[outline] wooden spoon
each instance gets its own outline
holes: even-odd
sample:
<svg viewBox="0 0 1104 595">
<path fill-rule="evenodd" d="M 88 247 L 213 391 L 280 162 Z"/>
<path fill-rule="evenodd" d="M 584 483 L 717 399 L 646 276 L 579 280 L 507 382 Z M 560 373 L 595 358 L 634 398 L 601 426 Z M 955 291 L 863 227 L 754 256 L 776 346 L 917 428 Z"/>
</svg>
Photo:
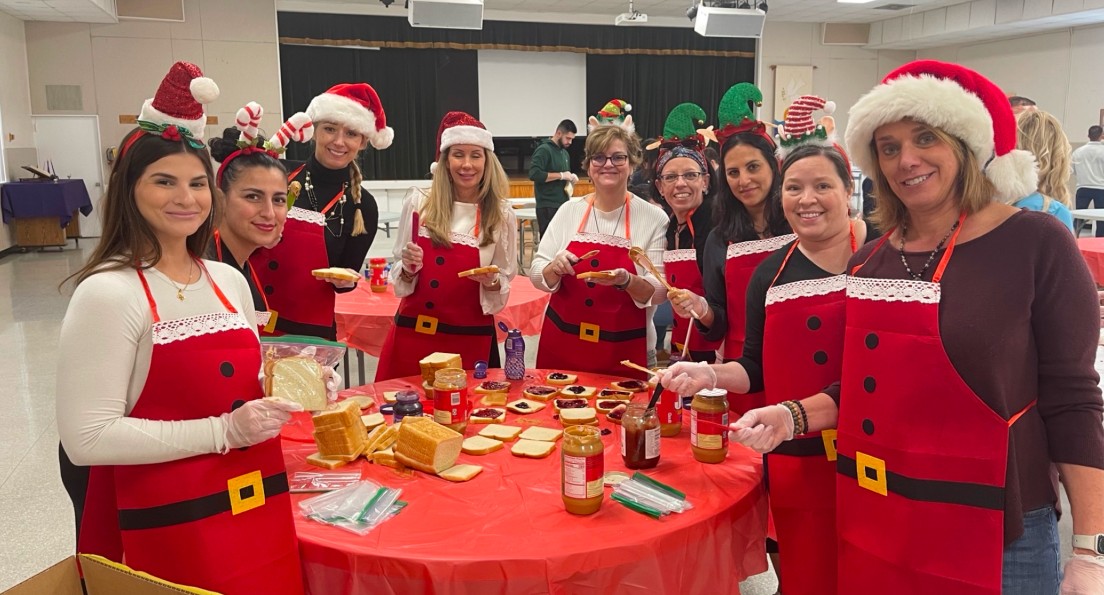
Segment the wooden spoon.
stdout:
<svg viewBox="0 0 1104 595">
<path fill-rule="evenodd" d="M 642 248 L 633 246 L 629 251 L 629 256 L 632 261 L 648 270 L 666 287 L 668 291 L 676 290 L 666 280 L 665 276 L 660 274 L 658 270 Z"/>
</svg>

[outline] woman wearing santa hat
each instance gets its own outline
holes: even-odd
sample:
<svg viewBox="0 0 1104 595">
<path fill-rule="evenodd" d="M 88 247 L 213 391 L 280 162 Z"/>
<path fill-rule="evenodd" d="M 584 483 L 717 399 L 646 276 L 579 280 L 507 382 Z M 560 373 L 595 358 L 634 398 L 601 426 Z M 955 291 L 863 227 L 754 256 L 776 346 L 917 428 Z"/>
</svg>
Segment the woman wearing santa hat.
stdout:
<svg viewBox="0 0 1104 595">
<path fill-rule="evenodd" d="M 1051 595 L 1061 593 L 1104 593 L 1104 410 L 1094 364 L 1099 327 L 1096 288 L 1069 232 L 1050 214 L 1017 209 L 1001 202 L 1034 192 L 1037 178 L 1031 155 L 1015 149 L 1016 125 L 1004 92 L 980 74 L 955 64 L 919 60 L 896 69 L 852 107 L 845 137 L 852 156 L 874 183 L 879 202 L 873 216 L 888 235 L 860 249 L 849 264 L 842 381 L 839 404 L 825 394 L 802 400 L 800 410 L 776 406 L 753 411 L 734 424 L 733 438 L 766 452 L 793 436 L 795 427 L 816 431 L 837 426 L 837 527 L 839 534 L 839 592 L 851 594 L 904 593 Z M 1058 497 L 1049 477 L 1056 464 L 1070 500 L 1073 520 L 1073 554 L 1062 576 L 1055 507 Z"/>
<path fill-rule="evenodd" d="M 202 104 L 217 98 L 218 88 L 192 64 L 177 62 L 140 113 L 139 126 L 125 136 L 104 197 L 104 235 L 88 262 L 74 275 L 77 285 L 61 328 L 57 380 L 57 421 L 63 449 L 62 475 L 81 513 L 77 551 L 101 555 L 164 579 L 232 595 L 259 593 L 300 594 L 303 588 L 286 473 L 278 433 L 298 404 L 264 398 L 258 379 L 261 359 L 252 299 L 246 281 L 233 267 L 199 258 L 209 243 L 222 208 L 213 196 L 214 174 L 202 141 L 206 117 Z M 69 482 L 74 464 L 91 466 L 87 489 Z"/>
<path fill-rule="evenodd" d="M 476 361 L 485 360 L 497 368 L 499 356 L 492 316 L 503 309 L 508 301 L 510 282 L 516 274 L 517 253 L 516 218 L 505 199 L 509 193 L 507 176 L 495 154 L 492 135 L 481 122 L 463 112 L 448 112 L 439 126 L 437 160 L 431 167 L 434 179 L 428 193 L 416 190 L 406 198 L 400 220 L 412 224 L 400 226 L 394 256 L 402 264 L 390 272 L 396 295 L 402 298 L 393 324 L 381 352 L 376 381 L 419 373 L 418 361 L 433 352 L 459 353 L 466 367 L 472 367 Z"/>
<path fill-rule="evenodd" d="M 289 164 L 288 182 L 300 182 L 302 190 L 290 209 L 282 241 L 274 247 L 258 250 L 251 258 L 269 303 L 276 334 L 299 334 L 335 339 L 334 312 L 335 292 L 351 291 L 356 282 L 333 278 L 315 279 L 311 270 L 333 267 L 349 269 L 353 275 L 360 270 L 377 231 L 378 207 L 373 196 L 361 187 L 362 176 L 356 158 L 369 144 L 380 151 L 390 146 L 395 133 L 386 124 L 385 111 L 375 90 L 366 83 L 341 83 L 315 97 L 305 111 L 313 125 L 314 153 L 304 164 Z"/>
<path fill-rule="evenodd" d="M 629 174 L 642 160 L 640 142 L 627 118 L 620 124 L 599 124 L 587 135 L 584 160 L 596 192 L 582 200 L 565 203 L 557 212 L 542 238 L 528 275 L 536 287 L 551 293 L 537 355 L 537 368 L 606 373 L 624 369 L 619 362 L 627 359 L 639 365 L 654 365 L 655 328 L 651 323 L 656 305 L 667 299 L 661 281 L 629 257 L 631 247 L 643 249 L 662 275 L 662 257 L 666 244 L 665 232 L 668 218 L 664 211 L 627 191 Z"/>
<path fill-rule="evenodd" d="M 834 141 L 830 115 L 815 125 L 810 110 L 790 108 L 780 139 L 782 209 L 798 239 L 767 257 L 753 272 L 747 292 L 748 345 L 760 346 L 733 362 L 712 366 L 678 363 L 665 372 L 660 382 L 683 395 L 718 386 L 742 394 L 753 383 L 763 385 L 767 403 L 797 407 L 794 401 L 829 390 L 838 395 L 845 327 L 844 306 L 847 263 L 858 247 L 879 234 L 864 223 L 849 218 L 849 202 L 853 190 L 850 162 Z M 799 429 L 795 440 L 781 444 L 766 457 L 771 512 L 777 532 L 780 562 L 780 592 L 790 595 L 835 594 L 836 572 L 835 490 L 836 474 L 833 432 L 805 432 Z M 794 106 L 825 106 L 822 98 L 803 95 Z"/>
</svg>

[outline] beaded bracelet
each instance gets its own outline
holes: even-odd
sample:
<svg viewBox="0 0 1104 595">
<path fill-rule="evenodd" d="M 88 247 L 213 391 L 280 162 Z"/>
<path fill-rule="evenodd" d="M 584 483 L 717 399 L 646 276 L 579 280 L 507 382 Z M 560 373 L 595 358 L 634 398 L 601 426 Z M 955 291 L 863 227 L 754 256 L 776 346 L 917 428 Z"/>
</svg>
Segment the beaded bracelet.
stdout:
<svg viewBox="0 0 1104 595">
<path fill-rule="evenodd" d="M 796 432 L 795 430 L 795 435 L 804 434 L 808 431 L 808 420 L 807 413 L 803 405 L 800 401 L 792 401 L 800 411 L 801 421 L 801 432 Z"/>
<path fill-rule="evenodd" d="M 801 425 L 801 414 L 795 401 L 790 400 L 779 403 L 787 408 L 793 418 L 794 426 L 794 436 L 804 433 L 804 429 Z"/>
</svg>

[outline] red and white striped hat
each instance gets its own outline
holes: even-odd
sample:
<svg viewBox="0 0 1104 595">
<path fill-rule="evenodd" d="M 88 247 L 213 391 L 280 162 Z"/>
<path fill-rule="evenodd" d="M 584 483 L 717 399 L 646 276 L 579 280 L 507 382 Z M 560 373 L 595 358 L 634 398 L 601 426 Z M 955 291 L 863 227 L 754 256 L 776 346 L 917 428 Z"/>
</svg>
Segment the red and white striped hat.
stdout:
<svg viewBox="0 0 1104 595">
<path fill-rule="evenodd" d="M 803 95 L 796 99 L 787 110 L 784 123 L 778 130 L 779 146 L 776 152 L 780 159 L 784 159 L 788 153 L 797 147 L 806 144 L 818 144 L 828 146 L 835 144 L 833 133 L 834 126 L 830 124 L 826 127 L 824 119 L 819 123 L 814 121 L 812 115 L 815 110 L 823 110 L 828 117 L 834 112 L 837 104 L 815 95 Z"/>
</svg>

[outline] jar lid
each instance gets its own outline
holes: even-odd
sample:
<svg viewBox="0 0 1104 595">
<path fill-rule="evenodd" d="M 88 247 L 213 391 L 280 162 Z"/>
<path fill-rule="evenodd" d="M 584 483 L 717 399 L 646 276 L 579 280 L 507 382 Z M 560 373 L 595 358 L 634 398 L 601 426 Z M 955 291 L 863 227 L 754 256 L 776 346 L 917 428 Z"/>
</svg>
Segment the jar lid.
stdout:
<svg viewBox="0 0 1104 595">
<path fill-rule="evenodd" d="M 696 393 L 700 396 L 705 397 L 718 397 L 727 396 L 727 390 L 719 388 L 713 389 L 704 389 Z"/>
<path fill-rule="evenodd" d="M 411 390 L 404 390 L 396 393 L 395 398 L 397 402 L 407 403 L 411 403 L 416 402 L 420 400 L 419 394 L 415 391 Z"/>
<path fill-rule="evenodd" d="M 387 261 L 386 258 L 378 257 L 374 258 L 370 258 L 369 261 L 370 264 L 386 264 Z"/>
</svg>

